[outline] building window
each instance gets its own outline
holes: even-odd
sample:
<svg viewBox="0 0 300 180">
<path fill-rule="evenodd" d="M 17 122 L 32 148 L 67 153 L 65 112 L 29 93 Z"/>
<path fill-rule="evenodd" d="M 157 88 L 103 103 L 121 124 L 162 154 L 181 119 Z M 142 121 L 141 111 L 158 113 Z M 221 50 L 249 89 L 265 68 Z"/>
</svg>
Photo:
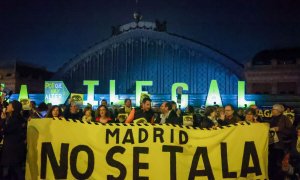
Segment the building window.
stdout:
<svg viewBox="0 0 300 180">
<path fill-rule="evenodd" d="M 297 87 L 296 82 L 281 82 L 277 84 L 277 86 L 279 94 L 296 94 L 295 89 L 297 89 Z"/>
<path fill-rule="evenodd" d="M 278 60 L 278 64 L 282 65 L 289 64 L 296 64 L 296 59 L 280 59 L 282 60 Z"/>
<path fill-rule="evenodd" d="M 272 84 L 268 83 L 253 83 L 252 86 L 252 91 L 256 93 L 254 94 L 268 94 L 272 93 L 270 91 L 272 88 Z"/>
<path fill-rule="evenodd" d="M 267 59 L 268 60 L 265 59 L 263 60 L 257 60 L 252 62 L 253 65 L 271 65 L 271 60 Z"/>
</svg>

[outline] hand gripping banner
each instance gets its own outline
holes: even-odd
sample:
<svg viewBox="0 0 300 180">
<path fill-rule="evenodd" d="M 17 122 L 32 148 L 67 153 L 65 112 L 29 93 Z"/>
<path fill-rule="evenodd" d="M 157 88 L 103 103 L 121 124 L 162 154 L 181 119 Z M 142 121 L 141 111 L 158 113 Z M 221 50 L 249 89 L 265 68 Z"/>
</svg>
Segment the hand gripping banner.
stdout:
<svg viewBox="0 0 300 180">
<path fill-rule="evenodd" d="M 187 126 L 181 126 L 166 124 L 110 124 L 88 123 L 82 121 L 59 119 L 32 119 L 28 124 L 28 148 L 26 168 L 26 179 L 93 179 L 97 180 L 108 179 L 169 179 L 173 180 L 192 179 L 267 179 L 267 165 L 269 125 L 264 123 L 250 124 L 238 124 L 215 130 L 200 129 Z"/>
</svg>

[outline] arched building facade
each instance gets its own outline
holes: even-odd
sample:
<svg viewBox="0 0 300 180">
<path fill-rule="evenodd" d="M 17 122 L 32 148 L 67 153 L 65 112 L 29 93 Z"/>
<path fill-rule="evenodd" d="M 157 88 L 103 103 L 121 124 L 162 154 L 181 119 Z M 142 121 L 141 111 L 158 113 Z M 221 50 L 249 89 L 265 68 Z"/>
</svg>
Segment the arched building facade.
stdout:
<svg viewBox="0 0 300 180">
<path fill-rule="evenodd" d="M 237 94 L 237 81 L 243 78 L 243 66 L 232 59 L 213 49 L 203 44 L 177 35 L 166 32 L 165 24 L 154 22 L 156 23 L 140 21 L 130 23 L 113 29 L 113 35 L 108 39 L 93 46 L 79 55 L 72 59 L 61 67 L 53 78 L 55 80 L 63 80 L 68 88 L 70 92 L 86 93 L 86 86 L 83 86 L 83 80 L 98 80 L 100 85 L 95 87 L 95 93 L 104 94 L 109 94 L 109 80 L 116 80 L 116 94 L 133 94 L 135 90 L 136 81 L 141 80 L 145 81 L 149 80 L 153 81 L 153 86 L 148 86 L 144 88 L 151 94 L 170 94 L 172 83 L 181 82 L 188 84 L 189 88 L 187 93 L 192 94 L 207 94 L 211 80 L 214 79 L 218 81 L 219 90 L 221 94 Z"/>
</svg>

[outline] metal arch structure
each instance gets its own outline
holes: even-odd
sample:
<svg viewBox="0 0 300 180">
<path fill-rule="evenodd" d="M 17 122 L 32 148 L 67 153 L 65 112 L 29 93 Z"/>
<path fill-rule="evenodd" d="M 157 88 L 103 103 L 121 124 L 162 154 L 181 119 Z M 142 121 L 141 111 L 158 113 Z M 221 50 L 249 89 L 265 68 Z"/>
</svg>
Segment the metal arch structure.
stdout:
<svg viewBox="0 0 300 180">
<path fill-rule="evenodd" d="M 53 79 L 56 80 L 63 80 L 71 92 L 86 92 L 86 87 L 83 86 L 83 80 L 99 80 L 99 85 L 94 91 L 101 94 L 109 94 L 109 80 L 116 80 L 116 93 L 121 94 L 134 93 L 136 80 L 153 81 L 153 86 L 146 87 L 144 88 L 152 94 L 170 94 L 172 83 L 181 82 L 188 84 L 189 87 L 188 94 L 207 94 L 211 80 L 216 78 L 221 94 L 237 94 L 237 82 L 244 79 L 243 74 L 243 66 L 232 59 L 213 49 L 205 45 L 183 37 L 165 32 L 157 31 L 149 26 L 142 28 L 138 26 L 131 28 L 121 26 L 122 32 L 110 38 L 91 47 L 65 64 L 58 70 Z"/>
</svg>

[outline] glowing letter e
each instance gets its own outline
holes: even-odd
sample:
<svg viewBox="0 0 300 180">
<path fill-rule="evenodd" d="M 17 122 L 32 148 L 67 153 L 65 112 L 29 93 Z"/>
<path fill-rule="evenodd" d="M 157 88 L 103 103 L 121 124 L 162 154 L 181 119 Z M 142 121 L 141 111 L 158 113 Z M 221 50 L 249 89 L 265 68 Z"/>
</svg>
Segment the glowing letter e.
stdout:
<svg viewBox="0 0 300 180">
<path fill-rule="evenodd" d="M 245 106 L 249 107 L 250 105 L 255 104 L 255 101 L 246 101 L 245 98 L 245 81 L 238 81 L 238 107 L 245 107 Z"/>
<path fill-rule="evenodd" d="M 218 85 L 216 80 L 212 80 L 210 86 L 206 101 L 206 106 L 208 106 L 217 105 L 222 106 L 221 96 L 220 95 Z"/>
<path fill-rule="evenodd" d="M 87 85 L 88 87 L 87 97 L 87 101 L 84 101 L 85 106 L 88 102 L 89 103 L 92 105 L 96 105 L 98 104 L 97 101 L 94 101 L 94 86 L 98 86 L 99 85 L 99 81 L 89 80 L 84 80 L 83 83 L 83 85 Z"/>
<path fill-rule="evenodd" d="M 140 106 L 140 97 L 141 93 L 145 93 L 148 94 L 148 92 L 146 91 L 142 91 L 142 86 L 151 86 L 153 85 L 153 81 L 136 81 L 136 105 L 137 107 Z"/>
</svg>

